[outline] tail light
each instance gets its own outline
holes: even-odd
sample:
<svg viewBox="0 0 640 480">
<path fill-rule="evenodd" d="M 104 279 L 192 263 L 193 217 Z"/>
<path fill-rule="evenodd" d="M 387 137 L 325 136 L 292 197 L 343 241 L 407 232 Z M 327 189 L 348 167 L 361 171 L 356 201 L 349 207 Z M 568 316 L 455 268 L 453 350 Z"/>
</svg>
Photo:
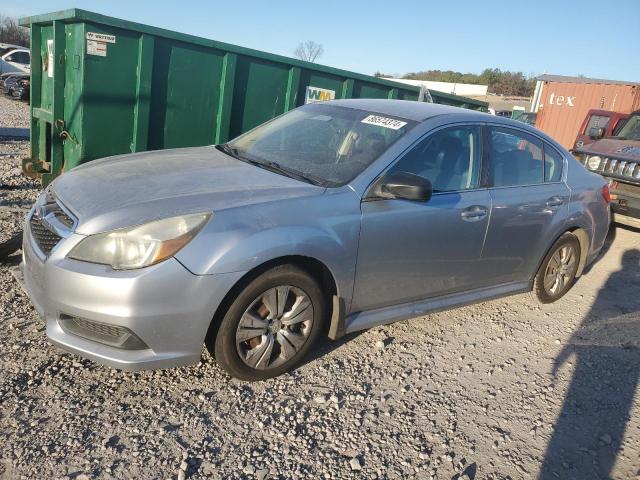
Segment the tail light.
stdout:
<svg viewBox="0 0 640 480">
<path fill-rule="evenodd" d="M 602 196 L 606 203 L 609 204 L 611 203 L 611 197 L 608 185 L 604 185 L 601 192 L 602 194 Z"/>
</svg>

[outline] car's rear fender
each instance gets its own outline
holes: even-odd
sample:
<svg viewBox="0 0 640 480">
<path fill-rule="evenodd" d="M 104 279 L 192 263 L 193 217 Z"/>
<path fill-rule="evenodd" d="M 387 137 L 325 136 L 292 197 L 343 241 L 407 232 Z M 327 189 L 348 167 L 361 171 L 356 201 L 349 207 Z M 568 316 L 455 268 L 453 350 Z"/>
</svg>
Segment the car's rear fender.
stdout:
<svg viewBox="0 0 640 480">
<path fill-rule="evenodd" d="M 609 206 L 603 197 L 602 187 L 604 183 L 597 182 L 591 187 L 576 189 L 572 191 L 567 223 L 569 230 L 582 229 L 586 235 L 587 239 L 581 239 L 581 247 L 584 251 L 585 258 L 581 267 L 588 265 L 597 255 L 603 246 L 610 226 L 610 213 Z M 582 268 L 579 268 L 578 274 L 582 273 Z"/>
</svg>

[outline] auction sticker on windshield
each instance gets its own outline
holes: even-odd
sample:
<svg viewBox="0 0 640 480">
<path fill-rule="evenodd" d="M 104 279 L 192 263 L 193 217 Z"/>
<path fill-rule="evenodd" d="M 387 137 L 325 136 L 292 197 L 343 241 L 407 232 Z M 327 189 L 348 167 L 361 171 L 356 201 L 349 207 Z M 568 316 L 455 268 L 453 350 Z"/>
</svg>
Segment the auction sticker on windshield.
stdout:
<svg viewBox="0 0 640 480">
<path fill-rule="evenodd" d="M 397 130 L 401 128 L 408 123 L 402 121 L 386 117 L 375 115 L 369 115 L 360 122 L 362 123 L 384 127 L 390 129 Z"/>
</svg>

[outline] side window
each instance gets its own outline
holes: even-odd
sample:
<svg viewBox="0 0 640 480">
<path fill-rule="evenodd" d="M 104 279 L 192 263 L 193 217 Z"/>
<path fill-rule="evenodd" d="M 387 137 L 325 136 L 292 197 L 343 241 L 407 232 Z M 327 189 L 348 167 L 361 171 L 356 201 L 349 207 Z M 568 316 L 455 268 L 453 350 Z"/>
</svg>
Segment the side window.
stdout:
<svg viewBox="0 0 640 480">
<path fill-rule="evenodd" d="M 430 180 L 433 186 L 434 192 L 457 191 L 478 188 L 480 175 L 480 129 L 476 126 L 462 126 L 447 128 L 428 136 L 391 167 L 390 171 L 405 171 L 419 175 Z"/>
<path fill-rule="evenodd" d="M 494 187 L 517 186 L 530 185 L 544 183 L 544 167 L 542 143 L 532 136 L 520 131 L 499 127 L 491 127 L 489 155 L 491 164 L 491 175 Z"/>
<path fill-rule="evenodd" d="M 23 64 L 25 64 L 25 65 L 30 63 L 30 57 L 28 53 L 26 52 L 17 51 L 5 58 L 6 61 Z"/>
<path fill-rule="evenodd" d="M 26 52 L 19 52 L 20 56 L 18 58 L 17 62 L 20 63 L 27 65 L 30 64 L 30 54 Z"/>
<path fill-rule="evenodd" d="M 564 163 L 563 158 L 557 150 L 550 146 L 545 144 L 544 148 L 545 164 L 545 182 L 557 182 L 561 180 L 563 165 Z"/>
</svg>

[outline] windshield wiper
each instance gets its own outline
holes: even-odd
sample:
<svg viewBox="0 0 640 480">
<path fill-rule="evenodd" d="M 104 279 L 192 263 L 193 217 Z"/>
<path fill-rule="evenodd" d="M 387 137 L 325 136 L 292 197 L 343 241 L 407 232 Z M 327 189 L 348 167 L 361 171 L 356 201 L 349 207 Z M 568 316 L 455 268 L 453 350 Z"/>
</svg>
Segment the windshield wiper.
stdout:
<svg viewBox="0 0 640 480">
<path fill-rule="evenodd" d="M 318 186 L 326 186 L 326 181 L 318 177 L 311 175 L 302 173 L 296 170 L 285 167 L 274 161 L 261 161 L 245 158 L 244 160 L 252 164 L 286 176 L 292 178 L 303 181 Z"/>
<path fill-rule="evenodd" d="M 220 144 L 215 146 L 217 149 L 228 155 L 240 160 L 246 161 L 246 159 L 241 156 L 238 152 L 237 149 L 232 147 L 227 144 Z"/>
<path fill-rule="evenodd" d="M 253 159 L 240 155 L 237 149 L 226 144 L 216 145 L 216 148 L 232 157 L 245 162 L 283 175 L 292 178 L 299 180 L 318 186 L 326 186 L 328 182 L 321 178 L 308 174 L 304 174 L 296 170 L 285 167 L 274 161 L 258 160 Z"/>
</svg>

